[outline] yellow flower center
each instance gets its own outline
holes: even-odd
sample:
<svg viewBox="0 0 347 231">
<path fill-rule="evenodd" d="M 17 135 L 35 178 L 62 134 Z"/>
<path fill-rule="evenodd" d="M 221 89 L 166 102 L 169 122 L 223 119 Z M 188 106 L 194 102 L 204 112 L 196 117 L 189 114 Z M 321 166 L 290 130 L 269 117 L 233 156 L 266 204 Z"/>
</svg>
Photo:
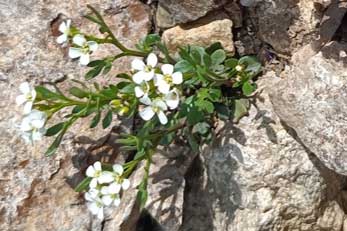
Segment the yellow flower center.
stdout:
<svg viewBox="0 0 347 231">
<path fill-rule="evenodd" d="M 172 81 L 172 76 L 167 74 L 165 75 L 164 76 L 165 83 L 166 82 L 169 84 L 171 84 L 173 80 Z"/>
</svg>

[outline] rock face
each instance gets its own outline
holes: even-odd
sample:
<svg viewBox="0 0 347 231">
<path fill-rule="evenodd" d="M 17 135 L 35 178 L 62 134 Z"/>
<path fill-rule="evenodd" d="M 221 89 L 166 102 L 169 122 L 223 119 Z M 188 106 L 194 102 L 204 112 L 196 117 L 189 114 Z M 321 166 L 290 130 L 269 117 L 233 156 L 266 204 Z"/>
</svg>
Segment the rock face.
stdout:
<svg viewBox="0 0 347 231">
<path fill-rule="evenodd" d="M 235 51 L 234 49 L 232 29 L 233 24 L 230 19 L 222 19 L 210 20 L 210 18 L 206 18 L 209 20 L 203 19 L 198 21 L 187 26 L 177 26 L 173 28 L 169 29 L 164 32 L 162 36 L 163 40 L 167 45 L 169 50 L 173 53 L 177 51 L 179 46 L 190 45 L 208 46 L 216 42 L 221 42 L 226 51 L 231 55 L 233 55 Z M 214 19 L 216 17 L 211 17 Z"/>
<path fill-rule="evenodd" d="M 290 54 L 293 50 L 311 42 L 317 33 L 320 20 L 323 14 L 323 11 L 326 1 L 300 0 L 301 1 L 285 0 L 271 0 L 267 1 L 249 0 L 240 1 L 245 5 L 252 7 L 248 9 L 251 17 L 255 23 L 258 31 L 257 35 L 262 41 L 271 45 L 277 52 Z M 317 5 L 322 5 L 322 8 L 318 8 Z"/>
<path fill-rule="evenodd" d="M 315 54 L 310 47 L 306 47 L 296 54 L 293 59 L 294 66 L 287 70 L 283 75 L 283 80 L 279 82 L 271 96 L 276 112 L 285 123 L 296 131 L 302 143 L 311 151 L 328 167 L 341 174 L 347 175 L 347 142 L 346 138 L 347 130 L 347 69 L 346 44 L 341 44 L 333 42 L 324 47 L 319 53 Z"/>
<path fill-rule="evenodd" d="M 227 124 L 220 132 L 220 138 L 214 147 L 206 149 L 187 175 L 187 181 L 185 199 L 184 220 L 182 230 L 200 231 L 209 230 L 261 231 L 270 230 L 302 230 L 313 231 L 342 229 L 345 215 L 343 210 L 345 203 L 343 198 L 347 195 L 342 189 L 345 177 L 337 175 L 325 167 L 312 155 L 307 153 L 303 147 L 283 128 L 273 110 L 265 89 L 256 103 L 257 107 L 252 106 L 249 116 L 242 119 L 238 125 Z M 272 76 L 268 76 L 258 82 L 260 88 L 265 87 L 271 89 Z"/>
<path fill-rule="evenodd" d="M 19 136 L 16 125 L 20 122 L 20 110 L 16 110 L 15 98 L 18 94 L 18 87 L 21 82 L 26 81 L 33 83 L 58 81 L 65 75 L 72 74 L 75 79 L 83 79 L 83 73 L 88 69 L 79 67 L 76 62 L 68 59 L 67 55 L 67 49 L 60 48 L 52 34 L 55 22 L 63 17 L 72 19 L 73 23 L 78 26 L 84 31 L 96 31 L 96 27 L 82 17 L 87 12 L 86 3 L 90 4 L 101 10 L 107 21 L 111 23 L 115 32 L 127 45 L 131 46 L 149 32 L 151 25 L 149 7 L 138 1 L 103 1 L 99 0 L 87 1 L 82 0 L 66 1 L 44 1 L 31 0 L 27 1 L 7 1 L 1 4 L 0 15 L 0 45 L 0 99 L 0 129 L 1 133 L 0 142 L 0 230 L 6 231 L 19 230 L 33 230 L 37 231 L 52 230 L 68 231 L 101 230 L 103 225 L 88 212 L 82 197 L 73 191 L 74 187 L 82 177 L 81 173 L 87 166 L 103 156 L 112 156 L 111 146 L 104 144 L 104 150 L 94 148 L 106 142 L 111 129 L 105 131 L 101 129 L 89 130 L 87 121 L 81 121 L 67 134 L 57 155 L 50 158 L 44 156 L 46 144 L 34 147 L 25 144 Z M 114 71 L 119 71 L 131 65 L 125 58 L 123 65 L 116 67 Z M 110 51 L 107 47 L 99 50 L 93 58 Z M 62 87 L 67 87 L 71 82 L 61 83 Z M 120 213 L 119 217 L 123 218 L 120 223 L 124 220 L 124 214 Z"/>
<path fill-rule="evenodd" d="M 193 21 L 204 16 L 209 12 L 220 7 L 228 1 L 224 0 L 159 0 L 158 8 L 157 10 L 156 17 L 157 25 L 162 28 L 167 28 L 175 26 L 175 25 L 188 22 Z"/>
</svg>

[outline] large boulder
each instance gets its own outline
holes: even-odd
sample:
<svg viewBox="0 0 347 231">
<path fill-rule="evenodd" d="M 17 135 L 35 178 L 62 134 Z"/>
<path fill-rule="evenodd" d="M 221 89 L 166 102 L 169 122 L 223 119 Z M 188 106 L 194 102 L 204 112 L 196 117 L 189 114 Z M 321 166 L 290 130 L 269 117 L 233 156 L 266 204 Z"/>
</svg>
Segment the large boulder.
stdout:
<svg viewBox="0 0 347 231">
<path fill-rule="evenodd" d="M 304 230 L 308 231 L 329 230 L 342 230 L 345 217 L 344 209 L 346 193 L 342 189 L 345 178 L 327 169 L 311 154 L 306 151 L 288 132 L 281 124 L 279 119 L 274 112 L 267 91 L 271 89 L 274 76 L 268 76 L 258 82 L 262 92 L 255 104 L 250 110 L 250 115 L 242 119 L 238 125 L 226 124 L 220 132 L 220 136 L 215 145 L 206 149 L 195 162 L 187 176 L 183 225 L 182 230 L 198 231 L 211 230 L 259 231 L 272 230 Z"/>
<path fill-rule="evenodd" d="M 91 216 L 81 196 L 72 189 L 82 178 L 82 174 L 87 166 L 103 156 L 107 156 L 106 161 L 115 157 L 117 152 L 107 143 L 115 140 L 110 129 L 104 130 L 100 128 L 89 130 L 89 118 L 76 124 L 66 136 L 58 153 L 52 157 L 45 157 L 44 152 L 48 142 L 43 142 L 35 147 L 25 144 L 18 134 L 17 126 L 20 122 L 21 109 L 15 107 L 15 97 L 19 94 L 18 87 L 21 82 L 28 81 L 32 83 L 49 82 L 59 82 L 65 76 L 71 77 L 81 80 L 87 68 L 79 67 L 77 62 L 69 60 L 66 48 L 60 48 L 53 35 L 56 31 L 57 23 L 63 18 L 71 18 L 74 24 L 80 27 L 83 31 L 92 32 L 97 32 L 97 27 L 82 17 L 88 12 L 86 6 L 87 2 L 100 10 L 122 41 L 131 46 L 148 33 L 151 27 L 149 7 L 139 1 L 118 0 L 102 1 L 98 0 L 88 1 L 81 0 L 67 1 L 49 1 L 30 0 L 26 1 L 5 1 L 0 10 L 0 44 L 0 93 L 1 97 L 0 108 L 0 129 L 1 133 L 0 158 L 0 230 L 34 230 L 38 231 L 49 230 L 66 230 L 77 231 L 102 229 L 102 222 Z M 131 65 L 128 59 L 122 59 L 122 65 L 116 66 L 113 73 L 126 69 Z M 93 58 L 97 58 L 109 51 L 118 51 L 112 47 L 100 48 Z M 119 223 L 123 222 L 125 216 L 119 211 Z M 67 88 L 70 82 L 59 83 L 63 88 Z M 103 144 L 103 150 L 96 148 Z M 120 206 L 125 207 L 127 201 Z M 108 82 L 115 80 L 108 78 Z"/>
<path fill-rule="evenodd" d="M 324 47 L 321 51 L 316 54 L 310 46 L 305 47 L 294 56 L 292 61 L 294 65 L 283 73 L 283 79 L 275 87 L 271 97 L 275 110 L 283 122 L 295 130 L 303 145 L 312 152 L 329 168 L 341 174 L 347 175 L 347 119 L 347 56 L 346 54 L 347 44 L 340 44 L 336 42 L 331 42 Z"/>
</svg>

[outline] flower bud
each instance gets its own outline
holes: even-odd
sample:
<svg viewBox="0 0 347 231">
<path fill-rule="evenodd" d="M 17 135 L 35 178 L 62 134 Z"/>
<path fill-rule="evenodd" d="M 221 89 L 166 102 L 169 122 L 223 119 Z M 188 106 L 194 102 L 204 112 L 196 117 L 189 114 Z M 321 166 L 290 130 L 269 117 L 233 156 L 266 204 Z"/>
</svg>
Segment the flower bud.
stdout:
<svg viewBox="0 0 347 231">
<path fill-rule="evenodd" d="M 235 67 L 236 71 L 240 72 L 244 69 L 242 65 L 238 65 Z"/>
</svg>

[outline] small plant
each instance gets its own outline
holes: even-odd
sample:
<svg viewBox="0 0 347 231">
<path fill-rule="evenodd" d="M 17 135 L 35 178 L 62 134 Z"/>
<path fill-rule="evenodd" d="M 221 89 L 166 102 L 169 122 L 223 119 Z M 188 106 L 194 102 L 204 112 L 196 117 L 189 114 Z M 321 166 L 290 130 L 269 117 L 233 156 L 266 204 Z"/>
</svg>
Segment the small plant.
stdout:
<svg viewBox="0 0 347 231">
<path fill-rule="evenodd" d="M 103 37 L 98 37 L 87 34 L 72 26 L 70 19 L 62 23 L 59 28 L 61 35 L 56 39 L 59 44 L 69 45 L 69 57 L 75 59 L 79 59 L 79 63 L 90 68 L 85 77 L 86 81 L 109 73 L 116 61 L 125 56 L 134 56 L 129 72 L 115 75 L 115 83 L 107 86 L 100 86 L 96 82 L 92 88 L 77 80 L 67 93 L 63 93 L 58 87 L 50 88 L 43 86 L 32 87 L 26 82 L 19 87 L 23 95 L 17 96 L 17 103 L 24 106 L 24 116 L 21 128 L 23 136 L 27 142 L 32 143 L 46 136 L 55 138 L 46 152 L 47 157 L 53 155 L 57 150 L 67 130 L 80 118 L 91 117 L 90 128 L 94 128 L 100 124 L 104 128 L 109 127 L 115 116 L 119 118 L 132 118 L 139 120 L 140 126 L 130 134 L 122 134 L 117 141 L 124 150 L 135 152 L 133 159 L 125 163 L 112 165 L 96 162 L 86 170 L 86 177 L 76 188 L 77 192 L 87 191 L 85 197 L 92 213 L 103 219 L 103 206 L 119 205 L 122 192 L 130 187 L 129 177 L 140 163 L 145 162 L 144 177 L 138 188 L 138 198 L 142 208 L 146 201 L 149 170 L 152 158 L 159 146 L 167 146 L 179 138 L 184 138 L 193 151 L 198 152 L 202 144 L 212 142 L 214 135 L 214 129 L 218 120 L 231 120 L 236 122 L 247 113 L 249 105 L 248 98 L 257 89 L 253 80 L 261 70 L 261 65 L 252 57 L 247 56 L 239 59 L 228 56 L 219 42 L 206 48 L 195 46 L 180 47 L 178 54 L 170 54 L 166 46 L 157 34 L 149 34 L 136 45 L 136 49 L 129 49 L 119 42 L 98 12 L 93 7 L 87 6 L 92 12 L 86 18 L 99 25 L 99 29 Z M 101 44 L 113 44 L 121 51 L 117 54 L 113 54 L 102 59 L 90 61 L 91 57 Z M 70 113 L 64 117 L 65 120 L 46 129 L 49 120 L 58 112 L 70 108 Z"/>
</svg>

